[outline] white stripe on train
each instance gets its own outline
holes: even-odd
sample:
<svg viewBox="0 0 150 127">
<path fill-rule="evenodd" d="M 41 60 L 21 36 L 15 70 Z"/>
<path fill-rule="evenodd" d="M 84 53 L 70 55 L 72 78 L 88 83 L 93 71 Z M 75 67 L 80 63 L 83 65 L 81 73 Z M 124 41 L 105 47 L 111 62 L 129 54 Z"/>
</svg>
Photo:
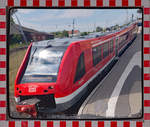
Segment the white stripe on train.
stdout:
<svg viewBox="0 0 150 127">
<path fill-rule="evenodd" d="M 114 57 L 101 69 L 93 76 L 85 83 L 78 89 L 76 91 L 69 95 L 64 97 L 56 98 L 55 99 L 56 104 L 59 104 L 69 102 L 71 100 L 76 96 L 86 87 L 87 87 L 88 84 L 97 76 L 103 71 L 101 70 L 105 70 L 103 69 L 108 66 L 112 61 L 115 57 Z"/>
</svg>

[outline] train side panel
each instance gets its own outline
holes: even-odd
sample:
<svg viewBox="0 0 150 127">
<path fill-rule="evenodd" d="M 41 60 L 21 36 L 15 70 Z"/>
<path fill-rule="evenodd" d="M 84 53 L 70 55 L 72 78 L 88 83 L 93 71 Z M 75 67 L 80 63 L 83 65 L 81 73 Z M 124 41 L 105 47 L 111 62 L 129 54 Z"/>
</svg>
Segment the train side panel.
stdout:
<svg viewBox="0 0 150 127">
<path fill-rule="evenodd" d="M 22 62 L 18 70 L 15 81 L 15 93 L 14 91 L 15 96 L 17 96 L 16 93 L 17 92 L 16 87 L 18 85 L 22 74 L 25 69 L 26 66 L 28 62 L 28 59 L 30 52 L 32 44 L 33 43 L 31 43 L 28 48 Z"/>
<path fill-rule="evenodd" d="M 75 72 L 75 70 L 77 62 L 79 56 L 81 51 L 80 46 L 79 44 L 71 44 L 68 48 L 64 54 L 64 55 L 61 62 L 59 69 L 59 73 L 58 73 L 56 89 L 57 90 L 55 94 L 55 97 L 60 97 L 67 96 L 67 95 L 72 93 L 72 88 Z"/>
</svg>

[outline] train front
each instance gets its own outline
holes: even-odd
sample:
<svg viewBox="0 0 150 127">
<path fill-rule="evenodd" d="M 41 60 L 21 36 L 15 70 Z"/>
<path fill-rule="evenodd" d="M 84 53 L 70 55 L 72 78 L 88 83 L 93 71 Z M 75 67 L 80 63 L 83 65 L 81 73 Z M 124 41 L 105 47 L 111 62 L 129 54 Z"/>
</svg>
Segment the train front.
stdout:
<svg viewBox="0 0 150 127">
<path fill-rule="evenodd" d="M 57 46 L 51 46 L 46 41 L 44 46 L 44 42 L 40 43 L 41 42 L 37 42 L 30 45 L 27 51 L 23 61 L 18 71 L 15 82 L 15 99 L 17 104 L 16 107 L 17 111 L 21 113 L 25 113 L 29 114 L 33 117 L 37 117 L 39 113 L 45 112 L 49 109 L 52 109 L 56 107 L 54 96 L 56 83 L 59 67 L 64 50 L 65 49 Z"/>
</svg>

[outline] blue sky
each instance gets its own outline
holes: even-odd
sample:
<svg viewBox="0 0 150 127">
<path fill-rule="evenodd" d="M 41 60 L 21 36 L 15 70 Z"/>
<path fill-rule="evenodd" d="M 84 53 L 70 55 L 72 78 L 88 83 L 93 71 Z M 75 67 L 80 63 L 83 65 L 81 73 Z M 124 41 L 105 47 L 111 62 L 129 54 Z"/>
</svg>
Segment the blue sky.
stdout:
<svg viewBox="0 0 150 127">
<path fill-rule="evenodd" d="M 77 29 L 81 31 L 81 32 L 86 31 L 92 31 L 94 30 L 96 26 L 104 27 L 108 27 L 117 24 L 125 24 L 123 23 L 127 22 L 127 11 L 128 13 L 128 22 L 131 18 L 132 14 L 134 14 L 134 18 L 138 17 L 142 17 L 141 16 L 140 14 L 137 14 L 137 9 L 18 9 L 17 13 L 16 14 L 18 17 L 22 25 L 26 27 L 34 29 L 39 31 L 50 32 L 61 31 L 65 29 L 66 30 L 71 30 L 72 28 L 72 23 L 74 18 L 75 24 L 75 29 Z M 13 16 L 15 22 L 18 24 L 18 23 L 15 16 Z"/>
</svg>

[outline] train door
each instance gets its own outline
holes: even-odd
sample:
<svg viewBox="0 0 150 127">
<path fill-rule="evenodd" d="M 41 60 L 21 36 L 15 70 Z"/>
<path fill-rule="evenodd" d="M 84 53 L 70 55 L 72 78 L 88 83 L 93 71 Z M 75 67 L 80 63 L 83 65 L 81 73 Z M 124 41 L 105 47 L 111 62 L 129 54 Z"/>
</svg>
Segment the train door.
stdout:
<svg viewBox="0 0 150 127">
<path fill-rule="evenodd" d="M 83 77 L 86 72 L 85 64 L 84 53 L 85 52 L 82 52 L 78 60 L 76 71 L 76 73 L 74 79 L 74 85 L 78 80 L 78 85 L 80 85 L 83 81 L 82 77 Z M 81 79 L 82 79 L 82 80 L 81 81 Z"/>
<path fill-rule="evenodd" d="M 116 37 L 115 46 L 115 56 L 118 56 L 118 50 L 119 42 L 118 44 L 119 37 Z"/>
</svg>

